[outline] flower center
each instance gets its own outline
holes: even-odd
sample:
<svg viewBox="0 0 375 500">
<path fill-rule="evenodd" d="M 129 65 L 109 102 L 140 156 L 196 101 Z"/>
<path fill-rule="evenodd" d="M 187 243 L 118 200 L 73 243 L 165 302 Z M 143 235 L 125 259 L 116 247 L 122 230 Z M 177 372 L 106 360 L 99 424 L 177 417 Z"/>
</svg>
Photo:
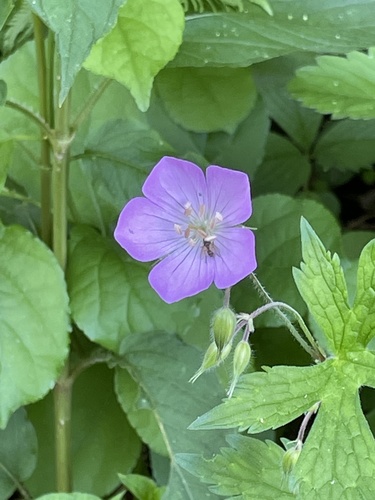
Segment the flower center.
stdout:
<svg viewBox="0 0 375 500">
<path fill-rule="evenodd" d="M 210 257 L 214 257 L 218 252 L 215 243 L 217 236 L 217 232 L 223 219 L 222 213 L 216 211 L 214 215 L 208 213 L 204 204 L 200 205 L 198 212 L 193 209 L 191 202 L 187 202 L 184 206 L 184 215 L 186 219 L 186 226 L 184 227 L 179 224 L 174 224 L 175 231 L 186 239 L 189 245 L 193 246 L 200 245 L 205 253 Z"/>
</svg>

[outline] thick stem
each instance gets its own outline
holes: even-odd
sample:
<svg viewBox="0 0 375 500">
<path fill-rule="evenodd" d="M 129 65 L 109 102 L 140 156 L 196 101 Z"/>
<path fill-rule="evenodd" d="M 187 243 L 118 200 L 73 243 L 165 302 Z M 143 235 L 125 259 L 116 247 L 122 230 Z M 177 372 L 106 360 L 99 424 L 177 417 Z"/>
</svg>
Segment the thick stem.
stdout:
<svg viewBox="0 0 375 500">
<path fill-rule="evenodd" d="M 41 168 L 40 172 L 41 190 L 41 235 L 44 242 L 51 247 L 52 225 L 51 202 L 51 176 L 50 153 L 50 134 L 48 134 L 49 127 L 47 126 L 42 130 L 41 143 Z M 36 50 L 36 56 L 38 72 L 39 102 L 39 111 L 43 121 L 49 124 L 49 114 L 48 109 L 49 95 L 47 83 L 47 69 L 44 38 L 44 25 L 38 16 L 33 15 L 34 31 L 34 35 Z"/>
</svg>

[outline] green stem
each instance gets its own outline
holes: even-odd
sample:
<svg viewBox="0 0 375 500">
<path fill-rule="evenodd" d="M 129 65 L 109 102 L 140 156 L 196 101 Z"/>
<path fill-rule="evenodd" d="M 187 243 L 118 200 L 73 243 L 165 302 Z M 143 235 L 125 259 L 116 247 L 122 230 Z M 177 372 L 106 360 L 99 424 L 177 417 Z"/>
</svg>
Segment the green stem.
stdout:
<svg viewBox="0 0 375 500">
<path fill-rule="evenodd" d="M 20 112 L 36 123 L 40 128 L 44 134 L 42 138 L 49 139 L 53 137 L 53 133 L 49 126 L 47 122 L 38 115 L 28 108 L 19 103 L 12 100 L 6 100 L 4 106 L 9 108 L 14 109 Z"/>
<path fill-rule="evenodd" d="M 107 88 L 113 81 L 109 79 L 107 79 L 100 83 L 100 85 L 93 92 L 73 122 L 72 126 L 72 130 L 77 130 L 91 112 L 94 107 L 104 92 Z"/>
<path fill-rule="evenodd" d="M 42 127 L 41 146 L 41 168 L 40 172 L 41 192 L 41 216 L 42 240 L 49 246 L 51 246 L 52 228 L 51 199 L 51 175 L 50 152 L 50 145 L 51 135 L 50 128 L 47 124 L 49 121 L 49 113 L 48 106 L 49 94 L 47 84 L 47 68 L 44 37 L 44 31 L 45 27 L 39 17 L 33 14 L 34 34 L 38 75 L 39 99 L 39 110 L 42 120 L 46 125 L 38 124 Z"/>
<path fill-rule="evenodd" d="M 18 491 L 22 496 L 23 499 L 27 500 L 31 500 L 32 497 L 26 489 L 22 484 L 22 483 L 18 481 L 17 477 L 12 474 L 4 465 L 0 463 L 0 469 L 5 476 L 9 478 L 10 482 L 13 482 Z"/>
</svg>

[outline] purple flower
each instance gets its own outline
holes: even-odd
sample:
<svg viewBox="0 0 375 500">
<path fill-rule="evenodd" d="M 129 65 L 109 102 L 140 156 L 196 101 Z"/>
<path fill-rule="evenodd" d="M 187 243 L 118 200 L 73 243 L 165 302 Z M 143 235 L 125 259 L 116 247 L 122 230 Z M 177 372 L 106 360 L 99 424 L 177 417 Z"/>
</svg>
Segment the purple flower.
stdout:
<svg viewBox="0 0 375 500">
<path fill-rule="evenodd" d="M 121 212 L 114 235 L 118 243 L 134 258 L 143 262 L 160 259 L 148 275 L 150 284 L 165 302 L 172 303 L 205 290 L 214 282 L 217 287 L 222 289 L 230 287 L 251 273 L 256 268 L 255 241 L 253 231 L 240 225 L 250 217 L 252 209 L 251 204 L 249 179 L 245 173 L 215 166 L 209 166 L 206 171 L 206 177 L 200 168 L 191 162 L 171 157 L 163 157 L 154 168 L 146 180 L 142 190 L 145 197 L 138 197 L 129 201 Z"/>
</svg>

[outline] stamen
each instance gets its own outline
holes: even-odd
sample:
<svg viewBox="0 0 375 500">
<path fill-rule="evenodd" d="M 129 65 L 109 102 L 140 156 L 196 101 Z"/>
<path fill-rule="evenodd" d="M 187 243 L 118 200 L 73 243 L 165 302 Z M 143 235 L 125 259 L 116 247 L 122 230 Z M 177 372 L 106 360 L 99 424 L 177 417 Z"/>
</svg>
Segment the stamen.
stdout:
<svg viewBox="0 0 375 500">
<path fill-rule="evenodd" d="M 174 228 L 176 232 L 178 235 L 182 235 L 183 234 L 181 226 L 178 224 L 174 224 Z"/>
<path fill-rule="evenodd" d="M 191 201 L 190 203 L 189 201 L 185 203 L 184 207 L 185 211 L 184 209 L 184 215 L 188 216 L 189 217 L 192 213 L 192 206 Z"/>
<path fill-rule="evenodd" d="M 205 213 L 205 205 L 203 204 L 199 206 L 199 217 L 203 217 Z"/>
<path fill-rule="evenodd" d="M 215 218 L 217 222 L 219 222 L 223 221 L 223 217 L 221 213 L 220 212 L 216 212 L 215 214 Z"/>
<path fill-rule="evenodd" d="M 184 234 L 185 238 L 189 238 L 190 232 L 190 230 L 191 232 L 190 227 L 187 227 L 184 232 Z"/>
</svg>

